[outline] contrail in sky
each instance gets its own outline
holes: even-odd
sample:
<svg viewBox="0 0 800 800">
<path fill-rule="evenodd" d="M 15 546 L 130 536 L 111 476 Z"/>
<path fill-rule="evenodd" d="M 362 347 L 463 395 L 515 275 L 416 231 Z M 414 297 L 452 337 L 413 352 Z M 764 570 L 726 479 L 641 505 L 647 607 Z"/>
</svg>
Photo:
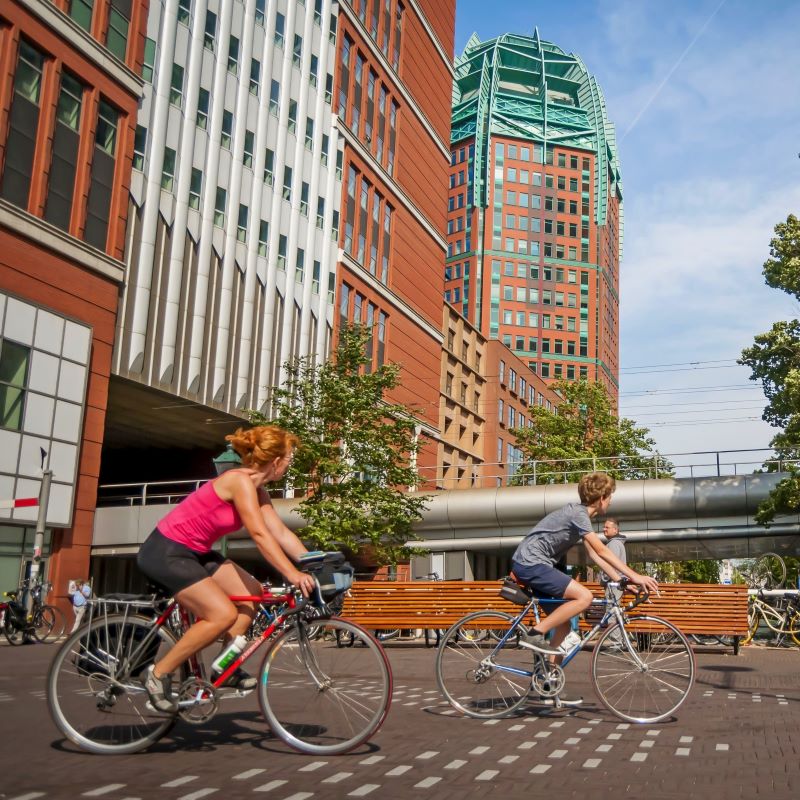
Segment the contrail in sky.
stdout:
<svg viewBox="0 0 800 800">
<path fill-rule="evenodd" d="M 671 77 L 680 65 L 695 44 L 702 35 L 710 23 L 720 10 L 727 0 L 722 0 L 700 29 L 685 49 L 659 85 L 655 91 L 635 117 L 619 141 L 624 140 L 658 96 Z"/>
</svg>

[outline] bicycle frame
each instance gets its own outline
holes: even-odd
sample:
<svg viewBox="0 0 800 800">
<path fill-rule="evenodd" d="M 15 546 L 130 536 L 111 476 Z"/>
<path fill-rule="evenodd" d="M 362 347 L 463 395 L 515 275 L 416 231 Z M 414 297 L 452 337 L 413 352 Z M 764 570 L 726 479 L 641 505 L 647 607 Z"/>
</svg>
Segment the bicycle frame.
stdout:
<svg viewBox="0 0 800 800">
<path fill-rule="evenodd" d="M 622 630 L 625 630 L 625 614 L 647 600 L 647 596 L 638 597 L 622 610 L 618 601 L 598 600 L 592 602 L 599 604 L 604 604 L 606 609 L 601 618 L 589 631 L 583 634 L 579 642 L 568 652 L 562 656 L 561 667 L 565 667 L 590 640 L 613 621 L 617 622 Z M 508 640 L 518 628 L 525 627 L 522 622 L 528 614 L 533 613 L 536 623 L 540 621 L 539 607 L 544 604 L 557 605 L 567 601 L 562 599 L 532 597 L 530 601 L 516 617 L 506 633 L 486 658 L 491 659 L 503 649 Z M 498 671 L 529 677 L 535 674 L 530 671 L 508 666 L 492 661 L 494 668 Z M 626 634 L 623 638 L 624 645 L 639 667 L 643 665 L 637 653 L 631 647 Z M 541 658 L 545 658 L 545 654 L 537 654 Z M 519 644 L 524 647 L 524 638 Z"/>
<path fill-rule="evenodd" d="M 788 633 L 791 620 L 794 615 L 800 613 L 800 608 L 794 605 L 791 601 L 783 608 L 779 608 L 768 603 L 757 596 L 753 596 L 751 601 L 760 617 L 766 624 L 769 629 L 778 634 L 784 634 Z M 776 627 L 773 622 L 780 625 L 780 627 Z"/>
</svg>

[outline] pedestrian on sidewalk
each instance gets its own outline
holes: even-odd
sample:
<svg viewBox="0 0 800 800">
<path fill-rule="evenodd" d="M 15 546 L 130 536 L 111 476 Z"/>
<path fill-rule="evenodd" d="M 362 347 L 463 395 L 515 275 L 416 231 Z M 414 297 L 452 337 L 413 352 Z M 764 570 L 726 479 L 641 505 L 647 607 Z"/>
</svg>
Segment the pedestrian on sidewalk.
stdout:
<svg viewBox="0 0 800 800">
<path fill-rule="evenodd" d="M 606 541 L 606 545 L 613 555 L 615 555 L 623 564 L 627 565 L 627 560 L 625 546 L 626 537 L 620 533 L 619 525 L 615 519 L 611 518 L 607 518 L 604 523 L 603 532 Z M 606 585 L 605 592 L 607 602 L 619 602 L 624 594 L 623 590 Z M 617 646 L 622 646 L 621 637 L 619 632 L 615 631 L 611 636 Z M 605 583 L 613 579 L 605 572 L 601 572 L 601 581 Z"/>
<path fill-rule="evenodd" d="M 74 623 L 72 628 L 72 632 L 78 629 L 85 613 L 88 600 L 91 596 L 91 588 L 88 582 L 77 580 L 75 583 L 75 590 L 71 595 L 74 617 Z"/>
</svg>

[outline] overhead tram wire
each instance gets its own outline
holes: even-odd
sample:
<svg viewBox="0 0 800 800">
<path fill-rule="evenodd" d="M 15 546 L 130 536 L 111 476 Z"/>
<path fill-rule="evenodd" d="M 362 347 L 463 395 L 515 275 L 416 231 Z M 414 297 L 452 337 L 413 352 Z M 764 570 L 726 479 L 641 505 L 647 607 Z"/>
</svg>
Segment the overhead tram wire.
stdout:
<svg viewBox="0 0 800 800">
<path fill-rule="evenodd" d="M 676 362 L 661 364 L 637 365 L 639 366 L 620 367 L 620 371 L 624 371 L 644 369 L 648 369 L 666 367 L 689 366 L 707 364 L 736 363 L 736 359 L 717 359 L 715 360 L 707 360 L 684 362 Z"/>
</svg>

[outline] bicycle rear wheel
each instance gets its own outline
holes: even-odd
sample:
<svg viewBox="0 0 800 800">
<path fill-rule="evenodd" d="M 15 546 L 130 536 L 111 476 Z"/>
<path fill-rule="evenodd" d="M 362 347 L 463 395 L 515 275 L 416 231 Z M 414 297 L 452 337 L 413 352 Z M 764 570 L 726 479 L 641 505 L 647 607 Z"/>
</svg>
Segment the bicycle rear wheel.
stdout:
<svg viewBox="0 0 800 800">
<path fill-rule="evenodd" d="M 745 645 L 749 644 L 754 638 L 760 626 L 761 616 L 759 609 L 755 605 L 751 605 L 748 611 L 748 634 L 743 638 L 741 643 Z"/>
<path fill-rule="evenodd" d="M 626 628 L 622 629 L 616 624 L 607 628 L 595 645 L 591 661 L 591 678 L 596 692 L 602 703 L 619 718 L 629 722 L 650 723 L 661 721 L 675 712 L 686 699 L 694 681 L 695 665 L 693 651 L 685 636 L 671 623 L 655 616 L 638 616 L 629 618 Z"/>
<path fill-rule="evenodd" d="M 514 618 L 510 614 L 486 610 L 468 614 L 452 626 L 445 635 L 438 649 L 435 668 L 438 687 L 450 705 L 468 716 L 485 719 L 505 717 L 526 702 L 531 683 L 531 676 L 534 656 L 530 651 L 516 647 L 516 637 L 513 633 L 506 645 L 497 651 L 498 644 L 488 639 L 478 641 L 465 633 L 477 630 L 508 630 Z M 499 666 L 522 671 L 528 674 L 502 671 Z"/>
<path fill-rule="evenodd" d="M 58 639 L 63 633 L 66 624 L 65 619 L 60 610 L 52 606 L 44 605 L 37 612 L 34 617 L 34 630 L 33 635 L 40 643 L 44 643 Z"/>
<path fill-rule="evenodd" d="M 363 628 L 340 617 L 324 620 L 298 621 L 297 625 L 282 632 L 272 643 L 264 659 L 259 686 L 259 699 L 263 713 L 275 735 L 291 747 L 301 752 L 316 755 L 331 755 L 345 753 L 357 747 L 371 737 L 381 726 L 389 709 L 392 693 L 392 673 L 388 660 L 380 644 Z M 354 641 L 354 647 L 340 647 L 337 642 Z"/>
<path fill-rule="evenodd" d="M 7 616 L 3 632 L 9 644 L 17 646 L 18 645 L 22 645 L 25 641 L 27 633 L 27 627 L 18 624 Z"/>
<path fill-rule="evenodd" d="M 50 668 L 47 681 L 49 710 L 56 726 L 68 739 L 89 752 L 100 754 L 127 754 L 144 749 L 164 735 L 174 724 L 177 717 L 156 712 L 148 707 L 148 697 L 143 685 L 143 674 L 146 668 L 175 644 L 175 638 L 164 628 L 154 629 L 152 621 L 144 617 L 118 614 L 106 616 L 101 614 L 71 635 L 58 650 Z"/>
</svg>

